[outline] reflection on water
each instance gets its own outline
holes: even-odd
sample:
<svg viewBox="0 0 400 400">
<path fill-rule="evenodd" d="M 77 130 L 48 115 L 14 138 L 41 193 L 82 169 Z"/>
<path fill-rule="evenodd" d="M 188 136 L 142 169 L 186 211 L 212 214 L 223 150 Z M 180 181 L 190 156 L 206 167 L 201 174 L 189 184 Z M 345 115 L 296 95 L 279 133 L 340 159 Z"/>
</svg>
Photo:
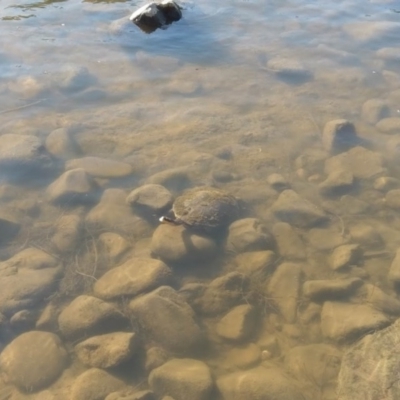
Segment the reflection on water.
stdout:
<svg viewBox="0 0 400 400">
<path fill-rule="evenodd" d="M 398 1 L 351 2 L 257 1 L 183 2 L 183 20 L 147 36 L 127 20 L 132 11 L 145 3 L 134 1 L 48 1 L 25 3 L 6 0 L 1 4 L 0 103 L 0 339 L 1 397 L 17 399 L 143 399 L 206 400 L 279 399 L 398 399 L 396 320 L 400 314 L 400 168 L 398 164 L 400 141 L 400 63 Z M 222 192 L 205 189 L 199 197 L 190 188 L 215 187 Z"/>
</svg>

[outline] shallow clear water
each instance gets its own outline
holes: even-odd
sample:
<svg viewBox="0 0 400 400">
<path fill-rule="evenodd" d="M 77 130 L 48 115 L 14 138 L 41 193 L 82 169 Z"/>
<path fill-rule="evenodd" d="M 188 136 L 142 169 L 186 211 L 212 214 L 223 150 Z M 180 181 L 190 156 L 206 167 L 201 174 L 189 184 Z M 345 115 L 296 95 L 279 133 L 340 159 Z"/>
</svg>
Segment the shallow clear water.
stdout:
<svg viewBox="0 0 400 400">
<path fill-rule="evenodd" d="M 381 289 L 397 301 L 399 296 L 387 274 L 400 242 L 400 204 L 386 195 L 389 189 L 397 189 L 397 183 L 381 188 L 375 180 L 379 175 L 400 180 L 399 153 L 400 123 L 389 129 L 379 125 L 381 117 L 373 118 L 376 108 L 362 108 L 369 99 L 381 99 L 387 117 L 400 119 L 400 1 L 294 1 L 222 0 L 218 2 L 204 0 L 182 2 L 183 20 L 147 36 L 127 20 L 131 12 L 145 3 L 141 1 L 94 1 L 63 0 L 34 2 L 3 0 L 0 6 L 0 118 L 3 134 L 33 135 L 45 143 L 49 134 L 59 128 L 66 128 L 79 149 L 74 155 L 60 153 L 54 170 L 42 174 L 33 169 L 28 181 L 10 181 L 15 170 L 3 171 L 0 197 L 2 210 L 16 214 L 21 224 L 20 232 L 10 240 L 3 240 L 0 256 L 3 261 L 29 247 L 43 250 L 64 263 L 56 291 L 32 307 L 36 321 L 46 304 L 53 302 L 59 311 L 78 295 L 91 292 L 93 284 L 107 270 L 119 264 L 102 258 L 100 234 L 108 229 L 90 230 L 87 215 L 93 205 L 71 208 L 50 204 L 45 188 L 64 171 L 64 161 L 90 155 L 131 164 L 132 173 L 122 179 L 111 179 L 95 175 L 99 196 L 104 189 L 117 188 L 127 193 L 152 179 L 154 174 L 176 168 L 189 172 L 190 183 L 174 178 L 170 188 L 175 197 L 189 186 L 211 185 L 219 187 L 242 199 L 246 206 L 246 215 L 262 220 L 269 232 L 277 221 L 270 209 L 279 195 L 267 177 L 278 172 L 301 197 L 310 200 L 329 215 L 329 226 L 319 231 L 296 226 L 295 230 L 304 242 L 305 259 L 295 261 L 301 265 L 301 281 L 358 278 Z M 333 358 L 347 350 L 349 343 L 321 332 L 320 317 L 323 301 L 309 301 L 303 293 L 298 294 L 298 317 L 288 322 L 266 293 L 270 278 L 252 287 L 253 294 L 241 302 L 263 304 L 256 332 L 245 344 L 256 343 L 265 362 L 283 369 L 307 399 L 335 399 L 337 368 L 328 362 L 304 361 L 334 371 L 317 382 L 292 365 L 298 359 L 289 351 L 298 346 L 320 343 L 334 344 Z M 360 146 L 379 154 L 381 170 L 367 174 L 371 159 L 362 168 L 363 155 L 351 167 L 357 181 L 347 197 L 321 195 L 320 185 L 335 166 L 329 169 L 326 160 L 331 156 L 323 144 L 322 133 L 326 122 L 344 118 L 355 124 Z M 243 354 L 230 352 L 243 348 L 243 343 L 233 345 L 216 338 L 215 327 L 222 315 L 200 318 L 210 337 L 211 350 L 201 359 L 208 363 L 215 377 L 253 367 L 261 362 L 246 346 Z M 124 211 L 114 211 L 111 205 L 108 226 L 128 240 L 130 252 L 135 256 L 150 256 L 149 241 L 158 221 L 125 220 Z M 189 261 L 187 267 L 175 270 L 175 289 L 189 283 L 203 283 L 232 271 L 242 262 L 229 251 L 201 268 Z M 66 214 L 75 214 L 87 222 L 72 254 L 54 254 L 49 241 L 59 220 Z M 328 266 L 334 247 L 349 243 L 360 243 L 365 256 L 355 268 L 337 272 Z M 73 364 L 69 373 L 50 389 L 54 396 L 64 396 L 68 379 L 74 379 L 83 369 Z M 383 239 L 378 247 L 353 230 L 361 224 L 368 225 Z M 364 304 L 363 295 L 355 290 L 351 295 L 336 295 L 335 302 Z M 280 353 L 270 355 L 266 338 L 278 338 Z M 10 333 L 0 335 L 2 345 L 6 346 L 21 330 L 12 328 Z M 290 260 L 277 253 L 276 265 Z M 141 382 L 146 382 L 147 374 L 141 371 Z M 399 315 L 388 316 L 388 324 Z M 64 342 L 72 353 L 70 340 Z"/>
</svg>

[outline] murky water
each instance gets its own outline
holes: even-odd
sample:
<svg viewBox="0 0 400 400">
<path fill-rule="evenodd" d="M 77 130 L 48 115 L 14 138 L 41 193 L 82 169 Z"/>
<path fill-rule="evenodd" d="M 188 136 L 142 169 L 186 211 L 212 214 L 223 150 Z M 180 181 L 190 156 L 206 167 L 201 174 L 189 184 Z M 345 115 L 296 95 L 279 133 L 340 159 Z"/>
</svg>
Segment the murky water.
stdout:
<svg viewBox="0 0 400 400">
<path fill-rule="evenodd" d="M 400 386 L 390 359 L 397 352 L 398 338 L 385 339 L 385 331 L 400 315 L 399 285 L 400 281 L 400 163 L 400 1 L 219 1 L 182 1 L 183 20 L 147 36 L 126 19 L 143 1 L 49 0 L 35 2 L 3 0 L 0 6 L 0 117 L 2 129 L 0 140 L 0 367 L 2 372 L 1 399 L 171 399 L 178 400 L 395 399 Z M 185 211 L 174 209 L 185 224 L 159 224 L 159 217 L 170 214 L 173 200 L 190 188 L 210 185 L 238 198 L 237 210 L 229 210 L 230 220 L 214 232 L 218 215 L 204 222 L 208 229 L 198 230 Z M 383 361 L 373 359 L 381 342 Z"/>
</svg>

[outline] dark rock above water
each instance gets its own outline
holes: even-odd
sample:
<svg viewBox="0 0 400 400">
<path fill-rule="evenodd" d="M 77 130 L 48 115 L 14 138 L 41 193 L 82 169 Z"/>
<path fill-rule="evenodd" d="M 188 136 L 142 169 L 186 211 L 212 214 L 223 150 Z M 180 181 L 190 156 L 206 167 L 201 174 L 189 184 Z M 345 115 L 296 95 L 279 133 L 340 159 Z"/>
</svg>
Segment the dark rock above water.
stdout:
<svg viewBox="0 0 400 400">
<path fill-rule="evenodd" d="M 140 8 L 131 15 L 130 20 L 146 33 L 151 33 L 160 28 L 164 28 L 172 23 L 181 19 L 182 15 L 180 7 L 173 1 L 169 0 L 165 0 L 160 3 L 150 3 Z"/>
</svg>

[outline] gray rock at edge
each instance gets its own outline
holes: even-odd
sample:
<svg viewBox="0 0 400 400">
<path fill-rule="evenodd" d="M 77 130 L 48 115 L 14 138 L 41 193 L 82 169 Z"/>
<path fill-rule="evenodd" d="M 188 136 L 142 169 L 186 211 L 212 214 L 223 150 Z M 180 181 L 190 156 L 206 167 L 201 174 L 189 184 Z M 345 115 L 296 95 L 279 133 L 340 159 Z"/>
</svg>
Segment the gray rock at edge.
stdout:
<svg viewBox="0 0 400 400">
<path fill-rule="evenodd" d="M 201 235 L 191 231 L 182 225 L 160 224 L 153 233 L 151 244 L 151 250 L 154 255 L 167 263 L 180 264 L 187 262 L 197 262 L 210 260 L 217 254 L 217 246 L 215 241 L 210 237 Z"/>
<path fill-rule="evenodd" d="M 279 222 L 274 224 L 272 232 L 275 238 L 277 245 L 278 251 L 280 256 L 287 260 L 304 260 L 306 257 L 306 251 L 305 244 L 301 238 L 294 229 L 291 225 L 285 222 Z"/>
<path fill-rule="evenodd" d="M 202 331 L 197 322 L 194 311 L 179 293 L 169 286 L 163 286 L 153 291 L 136 298 L 130 302 L 129 307 L 133 315 L 147 334 L 148 339 L 152 340 L 168 351 L 175 353 L 184 355 L 201 351 L 205 338 Z"/>
<path fill-rule="evenodd" d="M 9 315 L 21 310 L 36 306 L 40 303 L 55 290 L 62 271 L 58 260 L 47 253 L 35 248 L 27 248 L 7 260 L 0 263 L 0 312 Z"/>
<path fill-rule="evenodd" d="M 137 350 L 139 345 L 138 335 L 136 333 L 122 332 L 116 332 L 92 337 L 82 342 L 75 346 L 75 352 L 82 363 L 91 367 L 106 369 L 114 367 L 131 359 Z"/>
<path fill-rule="evenodd" d="M 61 374 L 67 365 L 68 359 L 67 352 L 63 347 L 59 337 L 52 333 L 36 331 L 30 331 L 19 336 L 12 341 L 2 352 L 0 358 L 0 365 L 1 369 L 8 379 L 20 389 L 27 392 L 37 391 L 51 385 Z"/>
<path fill-rule="evenodd" d="M 216 325 L 216 331 L 219 336 L 230 341 L 241 342 L 246 340 L 254 334 L 256 327 L 258 314 L 256 309 L 252 306 L 248 304 L 244 304 L 235 307 L 226 314 Z"/>
<path fill-rule="evenodd" d="M 65 160 L 66 159 L 74 158 L 79 154 L 79 149 L 77 144 L 68 129 L 64 128 L 59 128 L 52 131 L 47 137 L 45 141 L 45 145 L 48 152 L 57 158 Z"/>
<path fill-rule="evenodd" d="M 296 321 L 299 295 L 300 295 L 300 291 L 302 275 L 302 267 L 298 264 L 287 262 L 280 264 L 272 276 L 268 284 L 267 291 L 268 297 L 276 304 L 278 309 L 285 320 L 289 323 L 293 323 Z"/>
<path fill-rule="evenodd" d="M 126 200 L 128 204 L 139 212 L 143 212 L 146 214 L 153 214 L 160 215 L 170 209 L 172 205 L 173 201 L 173 197 L 170 191 L 161 185 L 155 184 L 147 184 L 139 187 L 133 190 L 128 196 Z"/>
<path fill-rule="evenodd" d="M 70 390 L 70 400 L 101 400 L 105 399 L 107 395 L 122 389 L 126 387 L 125 383 L 121 380 L 113 375 L 103 370 L 96 368 L 92 368 L 85 371 L 75 379 Z"/>
<path fill-rule="evenodd" d="M 122 178 L 128 176 L 132 173 L 132 168 L 130 164 L 115 160 L 97 157 L 89 156 L 85 157 L 73 159 L 67 161 L 65 167 L 66 170 L 78 169 L 82 169 L 88 174 L 94 177 L 101 178 L 111 179 L 112 178 Z"/>
<path fill-rule="evenodd" d="M 232 252 L 237 253 L 253 251 L 259 251 L 271 249 L 274 247 L 274 242 L 273 237 L 269 232 L 265 224 L 262 223 L 259 219 L 253 218 L 244 218 L 236 221 L 229 225 L 228 234 L 226 241 L 226 250 Z"/>
<path fill-rule="evenodd" d="M 398 377 L 400 366 L 400 320 L 397 320 L 395 323 L 385 329 L 375 332 L 364 337 L 348 349 L 343 358 L 338 378 L 337 393 L 339 400 L 397 400 L 400 396 L 400 382 Z"/>
<path fill-rule="evenodd" d="M 305 400 L 305 398 L 301 393 L 300 389 L 292 378 L 276 367 L 271 366 L 270 368 L 262 366 L 244 371 L 234 372 L 220 377 L 217 381 L 217 386 L 224 400 L 262 399 L 297 400 Z"/>
<path fill-rule="evenodd" d="M 50 184 L 47 189 L 47 194 L 50 201 L 56 204 L 67 206 L 83 205 L 95 202 L 96 200 L 96 192 L 97 186 L 92 178 L 82 169 L 74 169 L 63 173 L 60 177 Z"/>
<path fill-rule="evenodd" d="M 164 262 L 155 259 L 135 258 L 129 258 L 125 263 L 106 272 L 95 284 L 93 289 L 95 295 L 104 300 L 110 300 L 123 297 L 133 297 L 144 292 L 150 291 L 160 286 L 169 284 L 173 276 L 171 270 Z"/>
<path fill-rule="evenodd" d="M 325 161 L 325 173 L 330 174 L 335 171 L 342 170 L 352 173 L 355 178 L 362 179 L 373 179 L 385 173 L 383 158 L 381 153 L 371 151 L 360 146 L 356 146 L 348 151 L 339 154 L 330 158 Z"/>
<path fill-rule="evenodd" d="M 322 135 L 322 144 L 326 150 L 332 153 L 338 153 L 347 150 L 352 147 L 356 144 L 358 140 L 354 124 L 347 120 L 343 119 L 338 119 L 327 122 L 324 127 Z"/>
<path fill-rule="evenodd" d="M 328 339 L 341 343 L 358 339 L 368 332 L 381 329 L 389 325 L 390 321 L 384 314 L 369 306 L 370 305 L 326 301 L 323 306 L 321 316 L 321 326 L 323 335 Z"/>
<path fill-rule="evenodd" d="M 278 198 L 272 206 L 271 209 L 275 216 L 281 220 L 297 227 L 302 228 L 308 228 L 327 221 L 327 214 L 317 206 L 302 197 L 292 190 L 285 190 L 280 194 Z"/>
<path fill-rule="evenodd" d="M 390 110 L 387 103 L 383 100 L 379 99 L 369 99 L 363 104 L 361 112 L 362 119 L 369 124 L 374 125 L 378 123 L 382 119 L 390 116 Z"/>
<path fill-rule="evenodd" d="M 149 383 L 150 387 L 155 394 L 160 397 L 167 395 L 171 396 L 176 400 L 207 400 L 210 398 L 214 385 L 210 370 L 204 362 L 197 360 L 187 359 L 173 359 L 152 371 L 149 376 Z"/>
<path fill-rule="evenodd" d="M 112 305 L 92 296 L 82 295 L 77 297 L 65 308 L 61 312 L 58 319 L 60 330 L 65 337 L 71 340 L 83 340 L 87 337 L 118 330 L 126 326 L 127 320 L 119 310 Z"/>
<path fill-rule="evenodd" d="M 0 167 L 1 173 L 7 178 L 29 178 L 34 174 L 46 171 L 50 171 L 53 165 L 52 159 L 46 150 L 41 140 L 35 136 L 28 135 L 8 134 L 1 135 L 0 158 Z"/>
</svg>

